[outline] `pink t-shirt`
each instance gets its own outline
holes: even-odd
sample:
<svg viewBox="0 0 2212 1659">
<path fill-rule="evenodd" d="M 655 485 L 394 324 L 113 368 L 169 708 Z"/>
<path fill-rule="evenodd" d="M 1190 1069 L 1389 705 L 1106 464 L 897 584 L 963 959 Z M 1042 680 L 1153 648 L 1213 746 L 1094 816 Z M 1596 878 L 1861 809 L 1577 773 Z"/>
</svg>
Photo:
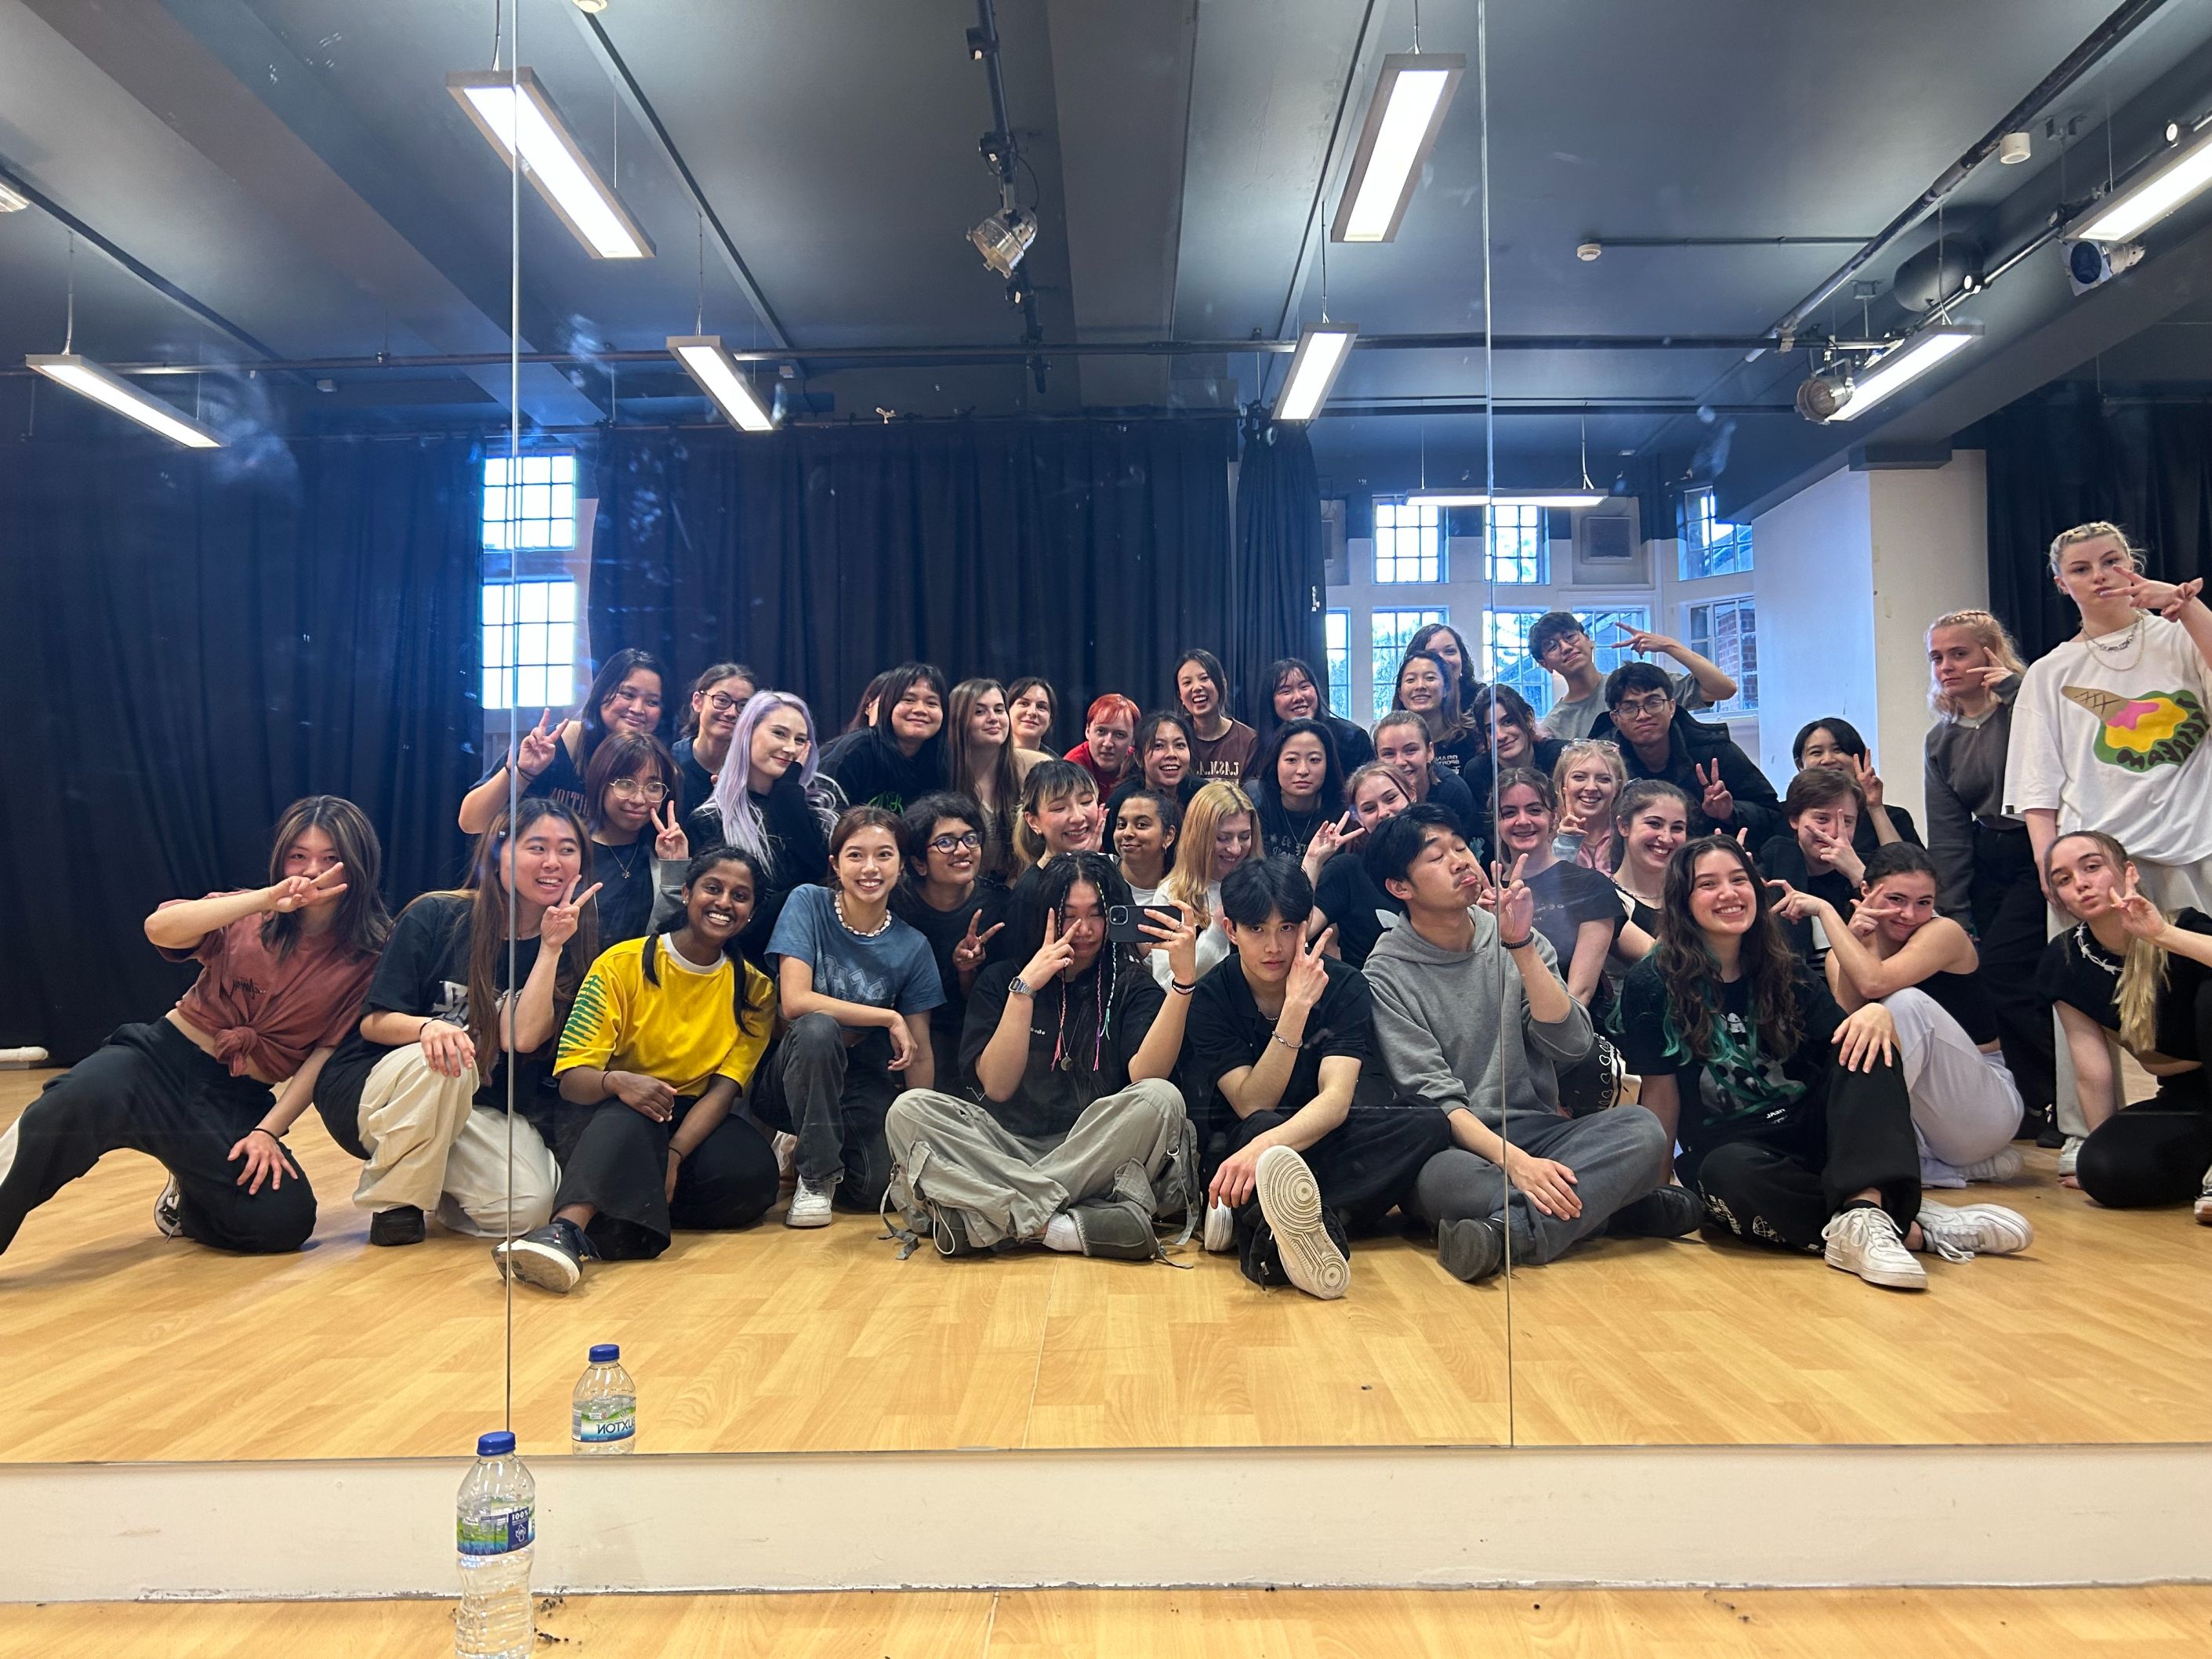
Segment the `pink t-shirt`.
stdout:
<svg viewBox="0 0 2212 1659">
<path fill-rule="evenodd" d="M 233 1075 L 283 1079 L 294 1074 L 314 1048 L 336 1046 L 357 1024 L 377 956 L 353 950 L 333 933 L 295 935 L 291 950 L 282 957 L 260 937 L 264 916 L 244 916 L 204 937 L 193 950 L 161 950 L 171 962 L 198 961 L 203 971 L 175 1006 L 185 1020 L 214 1037 L 217 1054 Z"/>
</svg>

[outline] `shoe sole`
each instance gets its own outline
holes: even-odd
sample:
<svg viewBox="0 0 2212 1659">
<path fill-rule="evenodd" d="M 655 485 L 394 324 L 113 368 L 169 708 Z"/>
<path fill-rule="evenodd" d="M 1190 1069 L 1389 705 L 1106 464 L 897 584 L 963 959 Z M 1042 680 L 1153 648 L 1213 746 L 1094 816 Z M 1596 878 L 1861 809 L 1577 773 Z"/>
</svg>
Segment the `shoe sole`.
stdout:
<svg viewBox="0 0 2212 1659">
<path fill-rule="evenodd" d="M 833 1212 L 826 1209 L 818 1215 L 800 1216 L 792 1208 L 787 1208 L 783 1224 L 789 1227 L 801 1229 L 822 1228 L 830 1225 L 833 1218 Z"/>
<path fill-rule="evenodd" d="M 1235 1248 L 1235 1212 L 1226 1205 L 1210 1203 L 1206 1211 L 1202 1245 L 1206 1252 L 1218 1254 L 1227 1253 Z"/>
<path fill-rule="evenodd" d="M 1959 1173 L 1967 1182 L 2002 1182 L 2012 1181 L 2021 1174 L 2024 1167 L 2024 1158 L 2016 1152 L 2008 1148 L 1992 1158 L 1960 1170 Z"/>
<path fill-rule="evenodd" d="M 1881 1287 L 1911 1291 L 1924 1291 L 1928 1284 L 1925 1271 L 1916 1263 L 1910 1264 L 1910 1272 L 1904 1268 L 1888 1269 L 1853 1264 L 1824 1251 L 1824 1259 L 1832 1268 L 1852 1273 L 1870 1284 Z"/>
<path fill-rule="evenodd" d="M 154 1208 L 153 1220 L 158 1233 L 164 1237 L 175 1238 L 182 1236 L 181 1221 L 178 1208 L 181 1199 L 173 1181 L 163 1190 Z"/>
<path fill-rule="evenodd" d="M 2013 1254 L 2027 1249 L 2033 1243 L 2033 1228 L 2025 1217 L 1991 1214 L 1990 1206 L 1953 1212 L 1967 1217 L 1973 1238 L 1967 1247 L 1978 1255 Z"/>
<path fill-rule="evenodd" d="M 1504 1250 L 1491 1228 L 1480 1220 L 1466 1219 L 1442 1224 L 1438 1231 L 1437 1254 L 1439 1264 L 1457 1280 L 1471 1284 L 1480 1283 L 1499 1273 L 1504 1264 Z"/>
<path fill-rule="evenodd" d="M 492 1247 L 492 1254 L 503 1273 L 557 1294 L 567 1294 L 580 1279 L 580 1267 L 562 1252 L 531 1240 L 519 1238 Z"/>
<path fill-rule="evenodd" d="M 1295 1150 L 1277 1145 L 1263 1151 L 1255 1170 L 1257 1196 L 1263 1215 L 1274 1235 L 1286 1276 L 1296 1287 L 1322 1300 L 1343 1297 L 1349 1283 L 1349 1262 L 1326 1231 L 1316 1182 L 1307 1164 Z"/>
</svg>

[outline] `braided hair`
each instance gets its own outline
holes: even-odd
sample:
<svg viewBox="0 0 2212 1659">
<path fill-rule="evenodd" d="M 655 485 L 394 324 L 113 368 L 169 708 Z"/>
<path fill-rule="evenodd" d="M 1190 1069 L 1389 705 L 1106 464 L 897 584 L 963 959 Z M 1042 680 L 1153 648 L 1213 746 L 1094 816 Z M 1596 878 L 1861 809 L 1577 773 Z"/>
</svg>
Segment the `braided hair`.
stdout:
<svg viewBox="0 0 2212 1659">
<path fill-rule="evenodd" d="M 1061 975 L 1055 982 L 1060 1001 L 1058 1034 L 1053 1063 L 1094 1079 L 1103 1068 L 1114 1012 L 1115 993 L 1123 974 L 1133 968 L 1142 972 L 1142 952 L 1139 946 L 1116 944 L 1109 939 L 1086 975 L 1088 987 Z M 1115 866 L 1097 851 L 1062 854 L 1017 887 L 1009 929 L 1015 960 L 1042 947 L 1048 916 L 1063 935 L 1067 925 L 1067 908 L 1073 889 L 1079 884 L 1091 885 L 1097 895 L 1102 914 L 1133 902 L 1129 887 Z M 1072 1006 L 1086 993 L 1092 1004 L 1093 1041 L 1087 1065 L 1078 1048 L 1069 1048 L 1069 1023 Z"/>
</svg>

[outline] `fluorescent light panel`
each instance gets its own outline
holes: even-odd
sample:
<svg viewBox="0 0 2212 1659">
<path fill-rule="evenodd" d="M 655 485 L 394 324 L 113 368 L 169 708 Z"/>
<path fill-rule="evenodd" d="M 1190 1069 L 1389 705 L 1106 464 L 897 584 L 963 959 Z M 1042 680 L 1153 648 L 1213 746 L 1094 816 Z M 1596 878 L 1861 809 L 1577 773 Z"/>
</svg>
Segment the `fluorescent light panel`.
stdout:
<svg viewBox="0 0 2212 1659">
<path fill-rule="evenodd" d="M 27 366 L 49 379 L 184 446 L 204 449 L 222 447 L 222 441 L 210 429 L 186 416 L 167 403 L 149 397 L 104 367 L 76 355 L 27 356 Z"/>
<path fill-rule="evenodd" d="M 1831 419 L 1843 422 L 1858 417 L 1961 349 L 1983 337 L 1980 324 L 1954 324 L 1923 331 L 1887 352 L 1856 377 L 1850 395 Z"/>
<path fill-rule="evenodd" d="M 2068 234 L 2085 240 L 2105 242 L 2127 240 L 2179 207 L 2212 183 L 2212 126 L 2209 126 L 2182 145 L 2162 166 L 2120 191 L 2088 216 L 2082 228 Z"/>
<path fill-rule="evenodd" d="M 1423 490 L 1407 493 L 1407 502 L 1443 507 L 1519 506 L 1553 507 L 1587 507 L 1599 506 L 1610 498 L 1605 493 L 1591 491 L 1528 491 L 1492 494 L 1480 491 Z"/>
<path fill-rule="evenodd" d="M 1394 240 L 1466 65 L 1463 53 L 1403 53 L 1387 56 L 1367 112 L 1330 235 L 1335 241 L 1371 243 Z"/>
<path fill-rule="evenodd" d="M 1273 410 L 1274 420 L 1301 422 L 1312 418 L 1324 404 L 1335 379 L 1351 349 L 1358 331 L 1354 324 L 1323 323 L 1303 330 L 1287 376 Z"/>
<path fill-rule="evenodd" d="M 448 90 L 502 158 L 511 157 L 518 141 L 527 176 L 554 211 L 595 257 L 617 258 L 652 258 L 655 248 L 614 191 L 600 179 L 571 136 L 571 131 L 531 70 L 515 70 L 513 86 L 506 71 L 459 72 L 447 77 Z"/>
<path fill-rule="evenodd" d="M 735 426 L 748 432 L 772 431 L 775 423 L 769 409 L 763 405 L 725 349 L 720 337 L 669 337 L 667 348 Z"/>
</svg>

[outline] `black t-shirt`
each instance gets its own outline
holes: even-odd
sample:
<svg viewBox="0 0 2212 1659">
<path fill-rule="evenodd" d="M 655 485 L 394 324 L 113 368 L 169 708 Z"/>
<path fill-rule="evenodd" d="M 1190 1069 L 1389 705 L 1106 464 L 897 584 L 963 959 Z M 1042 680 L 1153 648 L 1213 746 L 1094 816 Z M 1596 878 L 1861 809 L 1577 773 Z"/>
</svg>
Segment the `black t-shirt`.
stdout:
<svg viewBox="0 0 2212 1659">
<path fill-rule="evenodd" d="M 2042 999 L 2073 1006 L 2107 1030 L 2118 1032 L 2118 990 L 2124 958 L 2098 943 L 2079 925 L 2048 942 L 2038 973 L 2037 991 Z M 2166 953 L 2167 981 L 2157 998 L 2154 1030 L 2156 1054 L 2172 1059 L 2212 1062 L 2212 1056 L 2201 1052 L 2195 1021 L 2196 1000 L 2212 969 L 2176 953 Z M 2212 918 L 2192 908 L 2183 909 L 2173 917 L 2174 926 L 2191 933 L 2212 935 Z"/>
<path fill-rule="evenodd" d="M 601 950 L 628 939 L 642 938 L 647 931 L 656 896 L 655 841 L 650 834 L 641 834 L 627 848 L 592 843 L 590 872 L 582 884 L 599 884 L 601 890 L 592 901 L 597 917 L 597 942 Z"/>
<path fill-rule="evenodd" d="M 1344 963 L 1362 969 L 1383 932 L 1404 915 L 1403 906 L 1371 880 L 1358 846 L 1337 853 L 1323 867 L 1316 890 L 1315 905 L 1337 931 L 1337 945 Z"/>
<path fill-rule="evenodd" d="M 1563 982 L 1571 964 L 1583 922 L 1604 921 L 1616 938 L 1627 919 L 1613 884 L 1599 872 L 1564 860 L 1527 879 L 1527 884 L 1534 901 L 1534 926 L 1553 945 Z M 1595 1013 L 1601 1014 L 1611 1006 L 1612 994 L 1601 972 L 1590 1006 Z"/>
<path fill-rule="evenodd" d="M 1022 1082 L 1011 1099 L 990 1101 L 975 1073 L 976 1062 L 998 1029 L 1012 980 L 1022 963 L 1005 961 L 985 968 L 972 986 L 961 1045 L 960 1076 L 1010 1133 L 1036 1140 L 1063 1137 L 1091 1103 L 1128 1086 L 1128 1065 L 1164 1005 L 1165 994 L 1146 967 L 1124 963 L 1114 969 L 1105 952 L 1073 986 L 1057 977 L 1031 1000 L 1030 1013 L 1030 1052 Z M 1100 972 L 1116 973 L 1109 997 L 1101 998 Z M 1102 999 L 1109 1003 L 1103 1036 L 1095 1013 Z"/>
<path fill-rule="evenodd" d="M 1270 857 L 1283 856 L 1302 861 L 1312 836 L 1331 816 L 1320 803 L 1306 811 L 1291 811 L 1275 789 L 1256 787 L 1253 793 L 1264 854 Z"/>
<path fill-rule="evenodd" d="M 1772 836 L 1759 850 L 1756 860 L 1765 878 L 1787 881 L 1794 888 L 1819 896 L 1834 906 L 1838 915 L 1848 922 L 1857 894 L 1846 877 L 1830 869 L 1814 874 L 1794 834 Z M 1778 920 L 1795 953 L 1810 962 L 1826 955 L 1817 951 L 1811 920 L 1782 921 Z"/>
<path fill-rule="evenodd" d="M 551 799 L 582 817 L 586 803 L 585 781 L 579 765 L 570 757 L 565 739 L 556 744 L 553 759 L 535 779 L 517 772 L 518 799 L 536 797 Z M 479 785 L 499 775 L 507 763 L 504 757 L 479 779 Z"/>
<path fill-rule="evenodd" d="M 1829 1041 L 1844 1017 L 1822 981 L 1797 962 L 1791 983 L 1802 1033 L 1793 1054 L 1780 1061 L 1760 1047 L 1751 1021 L 1750 979 L 1708 982 L 1714 999 L 1715 1053 L 1702 1061 L 1690 1053 L 1668 999 L 1656 952 L 1632 969 L 1624 981 L 1618 1022 L 1626 1068 L 1644 1076 L 1672 1075 L 1676 1080 L 1680 1106 L 1677 1131 L 1683 1176 L 1690 1180 L 1705 1155 L 1719 1145 L 1746 1139 L 1772 1140 L 1802 1149 L 1818 1163 L 1823 1160 L 1816 1132 L 1825 1118 L 1821 1095 L 1834 1054 Z"/>
<path fill-rule="evenodd" d="M 1853 850 L 1863 861 L 1870 857 L 1881 844 L 1874 826 L 1871 813 L 1863 811 L 1856 823 L 1852 840 Z M 1889 805 L 1886 809 L 1902 843 L 1917 847 L 1924 844 L 1910 812 L 1902 807 Z"/>
<path fill-rule="evenodd" d="M 1237 1115 L 1218 1091 L 1221 1077 L 1261 1060 L 1271 1042 L 1276 1021 L 1260 1010 L 1237 955 L 1232 954 L 1202 977 L 1194 994 L 1186 1029 L 1182 1072 L 1193 1119 L 1202 1142 L 1217 1128 L 1228 1128 Z M 1363 975 L 1341 962 L 1327 961 L 1328 984 L 1321 999 L 1307 1017 L 1298 1054 L 1275 1110 L 1286 1116 L 1306 1106 L 1318 1093 L 1322 1060 L 1340 1055 L 1359 1061 L 1364 1070 L 1376 1060 L 1371 992 Z"/>
<path fill-rule="evenodd" d="M 1466 783 L 1455 775 L 1439 770 L 1433 775 L 1426 802 L 1443 807 L 1454 814 L 1470 844 L 1480 855 L 1492 836 L 1487 806 L 1479 804 Z"/>
<path fill-rule="evenodd" d="M 757 964 L 763 962 L 777 920 L 791 892 L 799 886 L 824 883 L 828 870 L 828 838 L 822 820 L 793 773 L 787 773 L 764 795 L 748 792 L 747 799 L 761 817 L 769 847 L 769 869 L 763 872 L 763 890 L 757 895 L 754 913 L 738 940 L 744 955 Z M 710 805 L 702 804 L 690 813 L 684 825 L 692 856 L 732 842 L 720 816 Z"/>
<path fill-rule="evenodd" d="M 929 793 L 945 787 L 944 744 L 940 735 L 924 742 L 912 757 L 903 754 L 894 741 L 874 727 L 864 727 L 832 740 L 823 750 L 819 767 L 838 783 L 850 805 L 872 805 L 896 813 Z"/>
<path fill-rule="evenodd" d="M 1340 769 L 1346 775 L 1375 758 L 1371 736 L 1364 729 L 1350 720 L 1325 712 L 1320 717 L 1331 733 L 1336 748 Z"/>
<path fill-rule="evenodd" d="M 1994 1000 L 1978 969 L 1967 975 L 1939 970 L 1920 981 L 1918 988 L 1950 1014 L 1978 1047 L 1998 1040 L 1999 1031 Z"/>
<path fill-rule="evenodd" d="M 678 816 L 686 816 L 703 805 L 712 795 L 714 777 L 695 757 L 693 737 L 686 736 L 676 741 L 672 751 L 678 770 Z"/>
<path fill-rule="evenodd" d="M 386 1012 L 445 1019 L 465 1028 L 468 1025 L 471 901 L 464 896 L 431 895 L 410 904 L 395 922 L 365 998 L 363 1014 Z M 368 1041 L 356 1029 L 332 1054 L 318 1082 L 317 1100 L 332 1122 L 334 1138 L 346 1127 L 339 1143 L 352 1151 L 357 1132 L 349 1127 L 367 1073 L 392 1048 Z M 538 1050 L 517 1057 L 501 1054 L 473 1098 L 477 1105 L 503 1109 L 507 1100 L 507 1072 L 513 1059 L 517 1106 L 532 1106 L 550 1073 L 558 1037 L 558 1021 L 554 1036 Z M 515 980 L 509 981 L 507 950 L 497 956 L 495 982 L 501 992 L 526 981 L 538 957 L 540 941 L 535 937 L 515 941 Z"/>
<path fill-rule="evenodd" d="M 959 973 L 953 961 L 953 952 L 966 935 L 972 917 L 979 936 L 1006 920 L 1011 896 L 1004 887 L 979 880 L 967 899 L 949 910 L 935 910 L 908 886 L 896 890 L 890 906 L 893 914 L 924 936 L 937 966 L 946 1001 L 931 1012 L 931 1027 L 939 1088 L 953 1092 L 960 1076 L 960 1048 L 968 996 L 961 988 Z M 1002 933 L 986 945 L 995 945 Z"/>
</svg>

